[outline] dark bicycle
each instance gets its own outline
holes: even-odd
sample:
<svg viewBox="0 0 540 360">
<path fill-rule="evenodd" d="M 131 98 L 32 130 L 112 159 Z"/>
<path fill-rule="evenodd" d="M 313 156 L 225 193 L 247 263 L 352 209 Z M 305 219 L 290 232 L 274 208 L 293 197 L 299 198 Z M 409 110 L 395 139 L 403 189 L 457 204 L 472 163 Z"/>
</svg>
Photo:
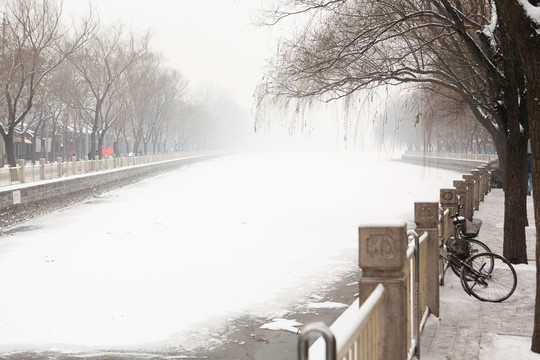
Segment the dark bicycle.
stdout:
<svg viewBox="0 0 540 360">
<path fill-rule="evenodd" d="M 478 219 L 474 219 L 471 221 L 460 215 L 460 210 L 464 207 L 460 204 L 455 214 L 450 216 L 455 227 L 456 236 L 451 236 L 446 240 L 446 245 L 452 252 L 455 256 L 464 260 L 475 254 L 485 252 L 492 252 L 488 246 L 479 240 L 475 239 L 478 235 L 482 225 L 482 221 Z M 459 278 L 461 271 L 461 266 L 451 262 L 446 262 L 446 266 L 444 269 L 443 276 L 448 265 Z"/>
<path fill-rule="evenodd" d="M 441 280 L 443 285 L 445 272 L 449 266 L 460 279 L 463 289 L 469 294 L 482 301 L 499 302 L 506 300 L 513 294 L 517 285 L 517 275 L 511 263 L 502 256 L 491 252 L 485 244 L 478 240 L 472 239 L 477 236 L 481 223 L 478 219 L 474 230 L 468 223 L 473 224 L 460 215 L 459 211 L 451 217 L 456 228 L 456 236 L 451 237 L 445 242 L 441 240 L 440 249 L 440 255 L 444 265 Z"/>
</svg>

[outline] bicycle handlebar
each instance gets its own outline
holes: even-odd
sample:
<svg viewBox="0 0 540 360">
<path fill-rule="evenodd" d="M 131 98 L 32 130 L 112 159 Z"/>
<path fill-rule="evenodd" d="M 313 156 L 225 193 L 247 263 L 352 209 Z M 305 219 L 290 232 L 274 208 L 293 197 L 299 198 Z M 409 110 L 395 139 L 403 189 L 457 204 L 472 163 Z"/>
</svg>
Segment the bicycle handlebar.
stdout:
<svg viewBox="0 0 540 360">
<path fill-rule="evenodd" d="M 460 215 L 460 209 L 464 208 L 463 207 L 463 205 L 458 205 L 457 210 L 457 212 L 453 215 L 450 216 L 450 218 L 453 218 L 451 219 L 455 218 Z"/>
</svg>

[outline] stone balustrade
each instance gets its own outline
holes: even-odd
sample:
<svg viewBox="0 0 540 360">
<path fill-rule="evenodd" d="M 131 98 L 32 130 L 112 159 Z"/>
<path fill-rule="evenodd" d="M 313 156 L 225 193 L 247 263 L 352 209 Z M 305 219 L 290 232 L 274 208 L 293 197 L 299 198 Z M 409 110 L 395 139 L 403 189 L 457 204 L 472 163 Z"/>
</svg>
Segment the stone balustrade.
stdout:
<svg viewBox="0 0 540 360">
<path fill-rule="evenodd" d="M 150 156 L 139 157 L 135 159 L 129 158 L 111 158 L 100 160 L 86 160 L 75 162 L 58 162 L 51 164 L 47 164 L 42 160 L 37 170 L 31 172 L 21 167 L 19 175 L 21 180 L 26 181 L 6 186 L 0 187 L 0 228 L 8 226 L 56 209 L 78 202 L 111 190 L 151 176 L 199 161 L 215 157 L 217 154 L 189 154 L 185 153 L 175 155 L 168 159 L 164 157 Z M 31 181 L 35 173 L 39 179 Z"/>
<path fill-rule="evenodd" d="M 433 152 L 417 151 L 405 150 L 405 155 L 417 156 L 437 158 L 457 159 L 462 160 L 471 160 L 484 162 L 491 163 L 498 158 L 496 154 L 483 154 L 467 152 L 439 152 L 435 151 Z"/>
<path fill-rule="evenodd" d="M 498 157 L 493 154 L 452 153 L 436 152 L 405 151 L 400 160 L 410 163 L 426 166 L 437 167 L 464 172 L 468 172 L 472 169 L 476 169 L 489 164 L 493 165 L 497 161 Z"/>
<path fill-rule="evenodd" d="M 453 188 L 441 189 L 439 202 L 418 202 L 414 204 L 415 230 L 408 229 L 404 220 L 383 225 L 359 226 L 359 266 L 362 270 L 362 275 L 359 281 L 359 300 L 350 306 L 361 309 L 362 319 L 350 318 L 351 311 L 346 311 L 329 329 L 330 334 L 334 331 L 337 335 L 336 354 L 347 354 L 346 359 L 365 359 L 362 354 L 376 354 L 368 359 L 382 359 L 407 360 L 419 355 L 421 333 L 428 314 L 439 316 L 439 293 L 442 270 L 439 258 L 440 244 L 454 234 L 455 230 L 450 217 L 458 211 L 458 206 L 463 204 L 462 215 L 472 218 L 473 210 L 477 208 L 489 191 L 490 164 L 471 170 L 470 174 L 463 175 L 463 179 L 455 180 Z M 348 337 L 343 336 L 344 323 L 355 324 L 363 324 L 374 316 L 378 326 L 371 328 L 365 327 L 347 330 Z M 314 344 L 310 350 L 310 359 L 329 359 L 328 354 L 323 353 L 324 348 L 319 343 Z M 372 304 L 372 295 L 377 288 L 383 289 L 381 304 L 375 308 Z M 378 339 L 371 342 L 361 339 Z M 413 242 L 410 234 L 414 230 Z M 341 344 L 349 344 L 346 349 Z"/>
<path fill-rule="evenodd" d="M 23 160 L 19 160 L 16 167 L 10 167 L 7 165 L 0 169 L 0 187 L 3 186 L 54 179 L 72 176 L 127 167 L 136 166 L 173 160 L 197 155 L 198 153 L 177 152 L 179 153 L 156 154 L 136 156 L 118 156 L 120 157 L 107 156 L 100 159 L 97 155 L 94 159 L 90 159 L 86 156 L 81 160 L 76 160 L 76 157 L 72 157 L 69 161 L 65 161 L 60 157 L 53 163 L 46 163 L 45 159 L 41 158 L 37 164 L 28 163 Z"/>
</svg>

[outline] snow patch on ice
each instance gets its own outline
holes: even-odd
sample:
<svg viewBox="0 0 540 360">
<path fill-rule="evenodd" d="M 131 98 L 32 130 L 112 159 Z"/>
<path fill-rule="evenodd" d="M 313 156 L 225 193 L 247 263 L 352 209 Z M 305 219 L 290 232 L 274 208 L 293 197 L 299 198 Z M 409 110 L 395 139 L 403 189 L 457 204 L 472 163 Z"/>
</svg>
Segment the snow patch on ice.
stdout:
<svg viewBox="0 0 540 360">
<path fill-rule="evenodd" d="M 313 303 L 307 304 L 308 308 L 315 309 L 334 309 L 345 308 L 349 306 L 347 305 L 342 303 L 334 302 L 323 302 L 321 303 Z"/>
<path fill-rule="evenodd" d="M 278 331 L 282 330 L 292 332 L 296 334 L 300 332 L 300 330 L 296 327 L 304 325 L 302 323 L 298 322 L 295 320 L 290 320 L 279 318 L 277 318 L 272 320 L 272 322 L 268 323 L 265 324 L 260 327 L 262 329 Z"/>
</svg>

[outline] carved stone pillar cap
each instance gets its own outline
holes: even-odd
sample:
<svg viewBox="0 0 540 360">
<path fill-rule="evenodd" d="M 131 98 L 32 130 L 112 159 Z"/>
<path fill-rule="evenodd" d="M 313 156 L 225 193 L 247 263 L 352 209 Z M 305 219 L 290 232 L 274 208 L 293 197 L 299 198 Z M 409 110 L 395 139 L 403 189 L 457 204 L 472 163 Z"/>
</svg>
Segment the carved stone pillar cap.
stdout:
<svg viewBox="0 0 540 360">
<path fill-rule="evenodd" d="M 454 180 L 453 182 L 453 186 L 458 190 L 466 188 L 466 184 L 465 180 Z"/>
<path fill-rule="evenodd" d="M 396 220 L 378 224 L 363 225 L 359 227 L 359 268 L 398 269 L 402 269 L 406 260 L 406 253 L 408 246 L 406 233 L 407 229 L 406 223 L 402 220 Z"/>
<path fill-rule="evenodd" d="M 415 202 L 415 222 L 418 228 L 436 228 L 438 224 L 439 214 L 439 202 Z"/>
<path fill-rule="evenodd" d="M 448 189 L 441 189 L 440 192 L 440 203 L 442 204 L 446 204 L 451 203 L 449 204 L 455 203 L 457 202 L 457 198 L 456 189 L 454 188 L 450 188 Z"/>
</svg>

